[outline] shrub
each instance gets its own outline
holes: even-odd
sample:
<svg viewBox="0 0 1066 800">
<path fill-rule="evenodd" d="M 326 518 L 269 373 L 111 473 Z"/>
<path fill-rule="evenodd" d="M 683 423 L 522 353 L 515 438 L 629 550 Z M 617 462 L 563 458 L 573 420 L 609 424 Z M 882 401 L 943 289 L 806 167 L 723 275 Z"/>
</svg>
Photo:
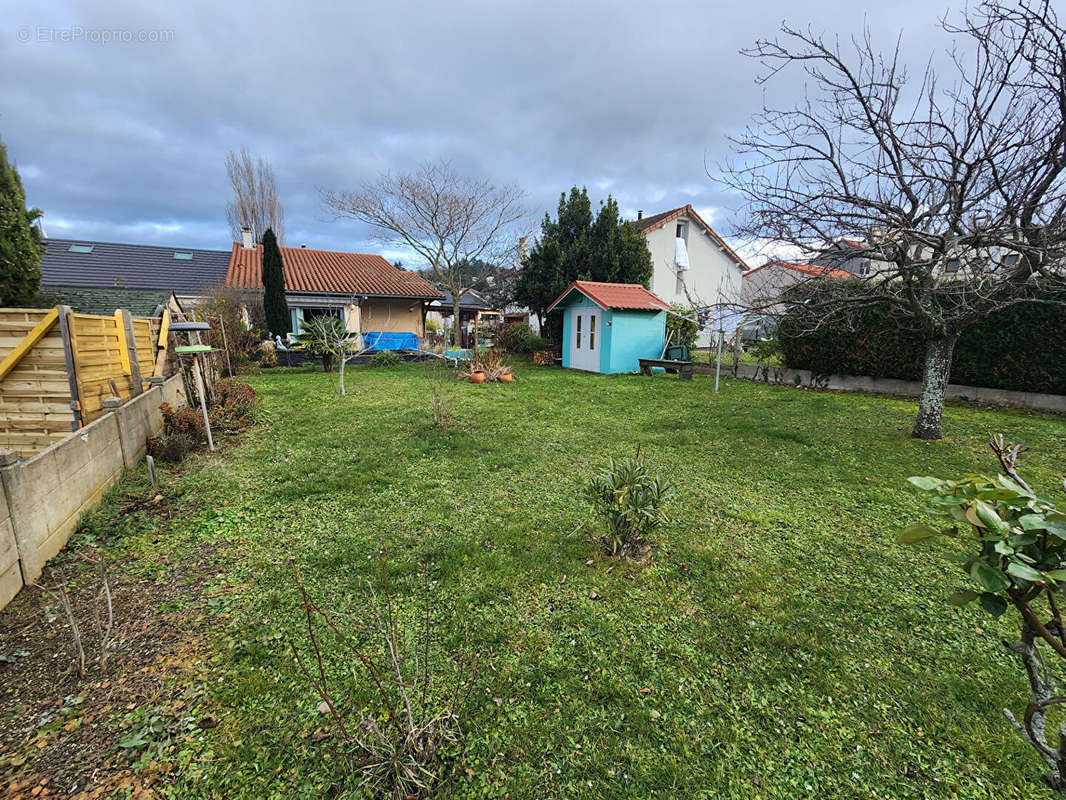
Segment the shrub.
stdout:
<svg viewBox="0 0 1066 800">
<path fill-rule="evenodd" d="M 215 384 L 214 391 L 215 403 L 209 413 L 212 425 L 231 430 L 243 428 L 254 422 L 258 405 L 258 398 L 254 389 L 246 383 L 230 380 L 220 380 Z"/>
<path fill-rule="evenodd" d="M 655 529 L 668 519 L 662 507 L 673 495 L 672 487 L 668 482 L 653 475 L 639 450 L 634 458 L 619 460 L 611 459 L 608 468 L 588 481 L 585 487 L 585 493 L 593 512 L 602 524 L 605 546 L 612 555 L 629 555 L 644 546 Z"/>
<path fill-rule="evenodd" d="M 495 335 L 495 343 L 497 347 L 507 352 L 522 355 L 527 355 L 546 347 L 546 343 L 544 339 L 535 333 L 527 323 L 518 323 L 510 325 L 505 325 L 499 328 Z"/>
<path fill-rule="evenodd" d="M 371 366 L 378 367 L 392 367 L 401 364 L 403 359 L 397 352 L 389 350 L 382 350 L 374 353 L 370 361 Z"/>
<path fill-rule="evenodd" d="M 1031 696 L 1021 723 L 1007 708 L 1002 712 L 1020 736 L 1042 756 L 1049 771 L 1044 781 L 1066 796 L 1066 733 L 1060 733 L 1056 745 L 1048 745 L 1046 731 L 1048 710 L 1066 701 L 1053 674 L 1060 670 L 1046 668 L 1044 653 L 1050 652 L 1060 667 L 1066 659 L 1066 627 L 1060 607 L 1066 583 L 1066 512 L 1058 509 L 1050 500 L 1035 493 L 1017 472 L 1017 459 L 1024 449 L 1004 443 L 1002 435 L 992 438 L 991 445 L 1003 471 L 994 477 L 968 475 L 959 480 L 944 480 L 933 477 L 913 477 L 908 480 L 927 494 L 934 525 L 919 523 L 900 531 L 898 541 L 910 545 L 936 537 L 946 537 L 964 545 L 969 555 L 956 559 L 966 577 L 966 588 L 956 591 L 948 600 L 954 605 L 963 606 L 975 601 L 995 618 L 1014 608 L 1020 625 L 1020 641 L 1003 645 L 1016 656 L 1028 678 Z"/>
<path fill-rule="evenodd" d="M 206 441 L 206 433 L 203 418 L 200 410 L 189 407 L 175 409 L 165 402 L 160 407 L 163 416 L 164 424 L 163 431 L 164 435 L 179 434 L 186 436 L 197 444 Z"/>
<path fill-rule="evenodd" d="M 183 433 L 163 433 L 158 436 L 149 438 L 148 443 L 148 452 L 157 460 L 173 463 L 180 463 L 187 455 L 195 450 L 197 446 L 197 442 L 193 440 L 191 436 Z"/>
<path fill-rule="evenodd" d="M 777 332 L 785 367 L 807 369 L 818 374 L 859 375 L 917 381 L 921 379 L 924 344 L 921 328 L 907 314 L 887 303 L 851 309 L 846 313 L 813 324 L 799 304 L 791 307 L 780 319 Z M 1049 303 L 1025 303 L 996 312 L 961 333 L 954 353 L 950 381 L 957 384 L 1022 391 L 1066 393 L 1066 337 L 1060 333 L 1066 329 L 1066 306 Z M 851 288 L 837 284 L 833 291 L 863 291 L 861 285 Z"/>
<path fill-rule="evenodd" d="M 368 583 L 363 592 L 364 607 L 354 630 L 346 627 L 342 616 L 321 609 L 311 597 L 293 560 L 293 566 L 307 642 L 302 649 L 293 639 L 288 640 L 299 667 L 320 699 L 319 710 L 333 724 L 334 742 L 329 751 L 337 757 L 336 767 L 355 776 L 364 797 L 394 800 L 432 797 L 443 774 L 448 757 L 458 749 L 462 736 L 460 723 L 464 702 L 470 695 L 477 677 L 477 658 L 468 652 L 467 644 L 445 648 L 434 634 L 429 592 L 429 566 L 424 574 L 422 607 L 402 608 L 391 594 L 384 553 L 381 557 L 382 588 L 378 594 Z M 332 675 L 329 665 L 343 663 L 339 678 Z M 365 685 L 374 686 L 368 702 Z"/>
<path fill-rule="evenodd" d="M 672 304 L 676 314 L 667 314 L 666 327 L 667 341 L 673 344 L 682 344 L 690 350 L 694 349 L 700 329 L 698 322 L 694 319 L 697 313 L 695 308 L 689 308 L 676 304 Z M 676 316 L 679 314 L 685 317 Z"/>
<path fill-rule="evenodd" d="M 257 320 L 262 320 L 262 293 L 230 287 L 216 287 L 212 288 L 193 314 L 211 324 L 211 342 L 215 348 L 222 351 L 219 363 L 222 368 L 232 367 L 235 374 L 248 370 L 260 355 L 259 345 L 261 338 L 255 329 Z M 246 314 L 253 327 L 246 324 Z"/>
</svg>

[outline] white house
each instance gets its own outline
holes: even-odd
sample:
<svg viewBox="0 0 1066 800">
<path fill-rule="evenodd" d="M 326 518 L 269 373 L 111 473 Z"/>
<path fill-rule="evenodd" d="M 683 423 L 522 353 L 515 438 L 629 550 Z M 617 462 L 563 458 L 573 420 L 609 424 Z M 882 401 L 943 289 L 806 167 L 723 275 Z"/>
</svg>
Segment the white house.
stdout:
<svg viewBox="0 0 1066 800">
<path fill-rule="evenodd" d="M 667 302 L 684 306 L 704 306 L 723 302 L 734 303 L 740 300 L 742 276 L 747 269 L 745 262 L 696 212 L 690 204 L 648 216 L 639 211 L 636 220 L 631 223 L 645 236 L 653 260 L 653 273 L 648 288 Z M 704 330 L 697 341 L 701 345 L 706 344 L 712 335 L 710 330 Z"/>
</svg>

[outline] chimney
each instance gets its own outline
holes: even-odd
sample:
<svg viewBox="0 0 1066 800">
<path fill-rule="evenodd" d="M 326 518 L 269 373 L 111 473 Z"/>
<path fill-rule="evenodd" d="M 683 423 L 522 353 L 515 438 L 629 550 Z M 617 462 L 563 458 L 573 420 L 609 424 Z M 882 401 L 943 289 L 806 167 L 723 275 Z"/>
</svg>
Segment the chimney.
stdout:
<svg viewBox="0 0 1066 800">
<path fill-rule="evenodd" d="M 643 216 L 643 210 L 638 210 L 637 213 L 637 220 L 641 220 Z"/>
<path fill-rule="evenodd" d="M 243 249 L 254 249 L 254 243 L 251 229 L 246 226 L 241 228 L 242 242 Z"/>
</svg>

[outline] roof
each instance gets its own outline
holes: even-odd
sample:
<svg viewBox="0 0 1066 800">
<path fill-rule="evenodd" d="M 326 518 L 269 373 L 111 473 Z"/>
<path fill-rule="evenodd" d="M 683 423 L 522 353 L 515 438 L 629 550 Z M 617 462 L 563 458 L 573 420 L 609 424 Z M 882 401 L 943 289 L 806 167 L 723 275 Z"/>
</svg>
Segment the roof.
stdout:
<svg viewBox="0 0 1066 800">
<path fill-rule="evenodd" d="M 142 289 L 67 287 L 54 287 L 42 286 L 34 302 L 35 307 L 52 307 L 65 304 L 78 313 L 105 315 L 112 315 L 116 309 L 127 309 L 132 315 L 144 317 L 153 316 L 158 308 L 167 304 L 170 292 L 160 290 Z"/>
<path fill-rule="evenodd" d="M 226 275 L 229 258 L 228 252 L 188 248 L 48 238 L 43 241 L 46 247 L 41 266 L 43 286 L 94 288 L 103 289 L 148 289 L 187 295 L 198 295 L 211 286 L 221 285 Z"/>
<path fill-rule="evenodd" d="M 399 269 L 377 255 L 319 250 L 296 247 L 281 247 L 286 292 L 295 292 L 420 298 L 435 299 L 443 294 L 417 273 Z M 246 248 L 234 241 L 225 278 L 227 285 L 242 288 L 261 288 L 262 245 Z"/>
<path fill-rule="evenodd" d="M 460 309 L 493 310 L 493 306 L 482 296 L 474 290 L 470 290 L 462 294 L 460 301 Z M 432 305 L 442 307 L 446 309 L 453 309 L 453 298 L 451 293 L 443 289 L 443 297 L 439 300 L 435 300 Z"/>
<path fill-rule="evenodd" d="M 630 284 L 584 281 L 574 281 L 545 311 L 550 312 L 573 291 L 580 291 L 603 309 L 627 309 L 659 311 L 672 309 L 670 305 L 639 284 Z"/>
<path fill-rule="evenodd" d="M 767 267 L 778 267 L 816 277 L 849 278 L 855 277 L 852 273 L 838 268 L 777 260 L 769 260 L 765 264 L 751 269 L 744 273 L 743 278 Z"/>
<path fill-rule="evenodd" d="M 686 205 L 629 222 L 640 231 L 646 234 L 661 227 L 682 216 L 687 215 L 697 222 L 720 247 L 743 269 L 748 269 L 747 265 L 725 241 L 699 216 L 690 203 Z"/>
</svg>

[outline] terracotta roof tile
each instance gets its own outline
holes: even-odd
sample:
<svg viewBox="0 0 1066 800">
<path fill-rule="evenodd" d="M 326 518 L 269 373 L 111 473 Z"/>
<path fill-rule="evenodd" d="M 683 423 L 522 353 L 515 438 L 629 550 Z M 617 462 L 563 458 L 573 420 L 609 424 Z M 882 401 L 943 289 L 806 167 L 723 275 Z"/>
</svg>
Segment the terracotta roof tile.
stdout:
<svg viewBox="0 0 1066 800">
<path fill-rule="evenodd" d="M 774 266 L 817 277 L 850 278 L 855 277 L 853 274 L 841 269 L 831 267 L 776 260 L 770 260 L 764 264 L 747 271 L 744 275 L 748 276 L 767 267 Z"/>
<path fill-rule="evenodd" d="M 629 284 L 585 281 L 575 281 L 547 308 L 549 312 L 572 291 L 576 290 L 586 295 L 604 309 L 630 309 L 659 311 L 660 310 L 670 310 L 670 305 L 639 284 Z"/>
<path fill-rule="evenodd" d="M 362 254 L 289 247 L 281 247 L 286 291 L 297 292 L 426 298 L 439 299 L 444 295 L 418 274 L 398 269 L 379 255 Z M 240 288 L 261 288 L 262 245 L 245 249 L 241 243 L 233 242 L 226 280 L 227 285 Z"/>
</svg>

